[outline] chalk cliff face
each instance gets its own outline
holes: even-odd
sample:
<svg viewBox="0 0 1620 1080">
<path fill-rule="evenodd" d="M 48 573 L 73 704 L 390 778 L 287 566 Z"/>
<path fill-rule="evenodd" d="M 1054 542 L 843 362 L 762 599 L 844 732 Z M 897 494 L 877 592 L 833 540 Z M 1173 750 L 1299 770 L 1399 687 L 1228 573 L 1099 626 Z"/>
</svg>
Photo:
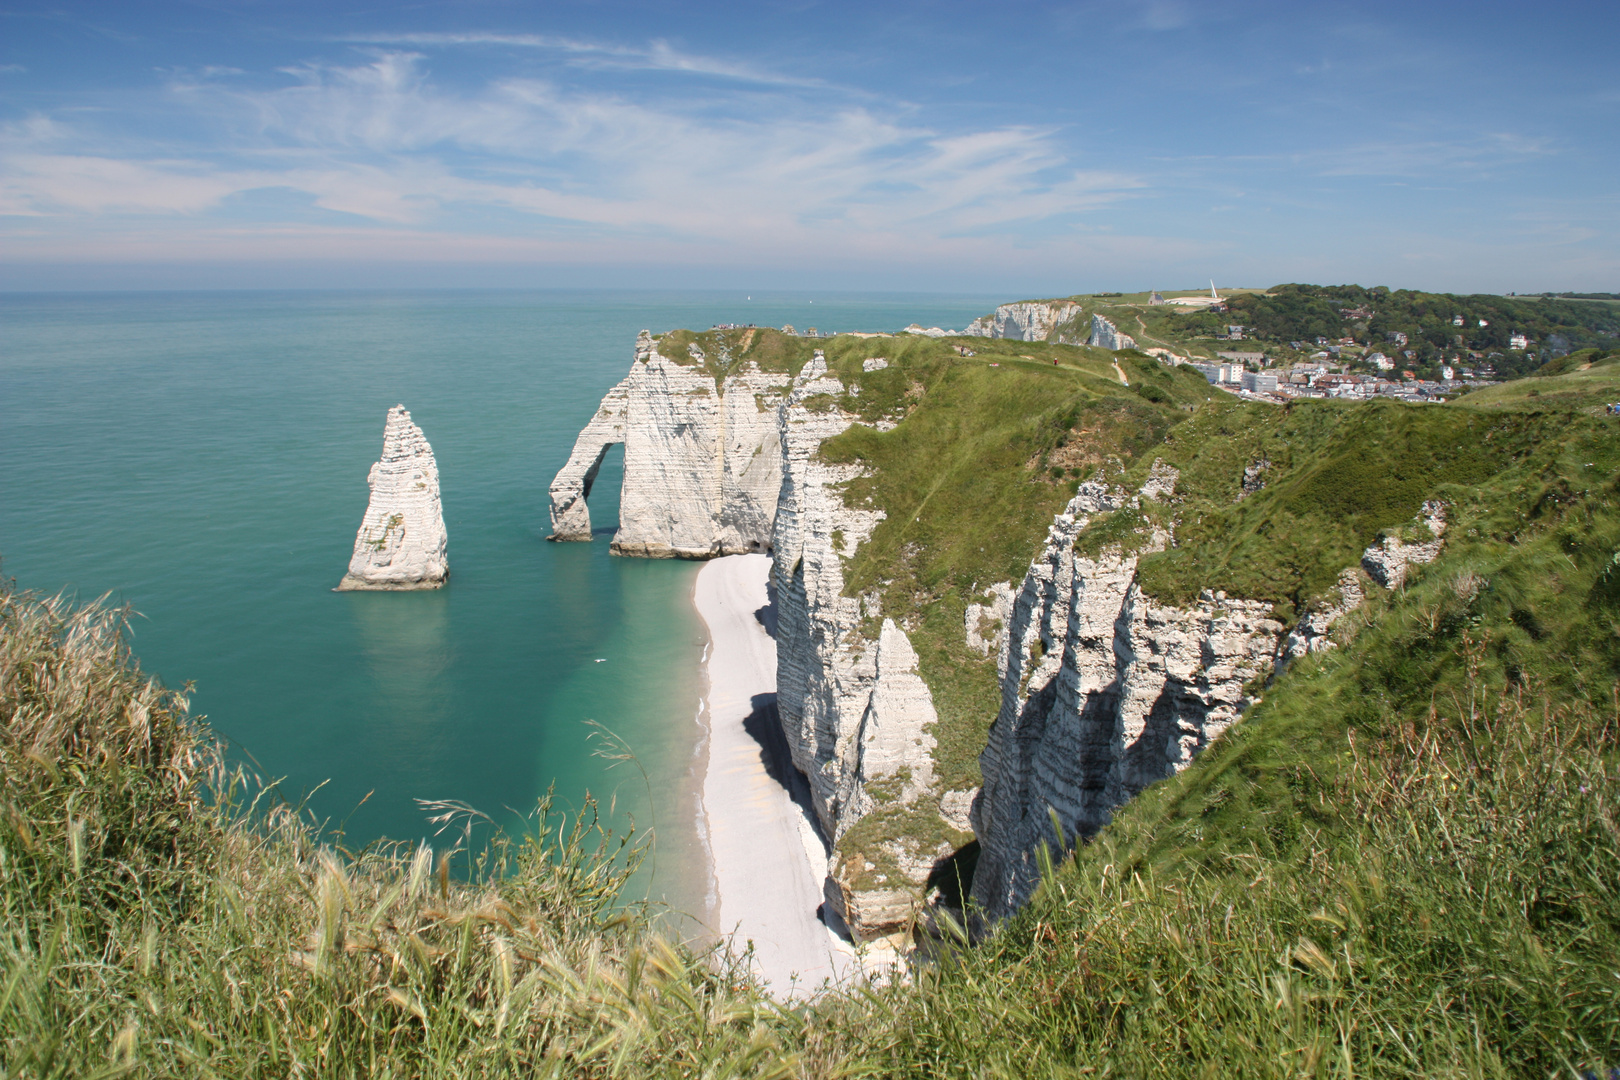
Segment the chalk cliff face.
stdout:
<svg viewBox="0 0 1620 1080">
<path fill-rule="evenodd" d="M 917 673 L 917 657 L 905 632 L 891 619 L 883 619 L 875 641 L 862 634 L 862 623 L 882 616 L 875 596 L 846 597 L 841 557 L 850 557 L 884 517 L 882 512 L 845 506 L 841 485 L 859 474 L 859 466 L 826 463 L 817 455 L 822 441 L 847 429 L 854 419 L 836 410 L 809 407 L 844 390 L 819 355 L 802 370 L 780 411 L 782 481 L 772 542 L 778 622 L 778 711 L 794 764 L 808 779 L 815 810 L 824 833 L 835 843 L 876 806 L 875 790 L 892 806 L 909 807 L 935 799 L 930 726 L 938 721 L 929 689 Z M 859 937 L 871 937 L 902 928 L 914 910 L 929 869 L 943 852 L 900 851 L 898 878 L 874 880 L 836 854 L 827 886 L 827 901 Z"/>
<path fill-rule="evenodd" d="M 859 466 L 827 463 L 818 454 L 822 443 L 856 421 L 833 404 L 846 390 L 818 351 L 795 377 L 749 365 L 720 381 L 705 371 L 700 354 L 678 364 L 661 355 L 651 335 L 640 336 L 630 374 L 606 395 L 550 488 L 554 540 L 589 539 L 587 496 L 607 448 L 619 441 L 626 446 L 619 529 L 612 550 L 624 555 L 701 558 L 752 551 L 772 552 L 777 611 L 779 715 L 794 764 L 808 779 L 814 808 L 825 837 L 836 843 L 877 806 L 939 810 L 932 764 L 934 705 L 906 632 L 893 619 L 883 619 L 875 597 L 845 597 L 842 559 L 852 556 L 884 516 L 881 511 L 845 507 L 841 485 L 859 474 Z M 867 938 L 900 928 L 913 913 L 929 869 L 951 846 L 922 852 L 900 844 L 897 873 L 873 875 L 836 859 L 827 886 L 828 901 L 856 934 Z M 883 370 L 886 360 L 865 360 L 865 371 Z M 953 812 L 965 819 L 965 796 Z"/>
<path fill-rule="evenodd" d="M 1048 302 L 1028 301 L 998 306 L 993 315 L 978 318 L 963 331 L 964 335 L 1027 341 L 1061 341 L 1072 344 L 1079 343 L 1071 325 L 1082 315 L 1080 305 L 1067 301 L 1054 301 Z"/>
<path fill-rule="evenodd" d="M 358 533 L 348 571 L 337 587 L 338 591 L 431 589 L 441 587 L 448 577 L 447 536 L 441 510 L 438 473 L 431 447 L 404 407 L 398 404 L 387 412 L 382 458 L 372 466 L 367 480 L 372 493 Z"/>
<path fill-rule="evenodd" d="M 590 540 L 591 530 L 587 498 L 607 449 L 618 442 L 625 445 L 624 478 L 620 496 L 620 523 L 611 548 L 618 554 L 654 557 L 706 558 L 768 550 L 781 476 L 776 409 L 791 381 L 787 374 L 763 372 L 752 363 L 720 380 L 703 367 L 704 356 L 694 348 L 678 360 L 663 356 L 649 333 L 640 334 L 629 374 L 605 396 L 597 412 L 580 434 L 568 462 L 550 485 L 553 540 Z"/>
<path fill-rule="evenodd" d="M 1106 825 L 1114 810 L 1152 783 L 1179 772 L 1250 705 L 1249 689 L 1293 658 L 1332 647 L 1334 624 L 1363 601 L 1363 579 L 1354 567 L 1341 573 L 1337 597 L 1290 629 L 1273 618 L 1270 604 L 1205 591 L 1190 609 L 1164 605 L 1143 594 L 1135 578 L 1139 556 L 1162 548 L 1169 537 L 1156 533 L 1136 554 L 1106 549 L 1092 558 L 1076 550 L 1074 541 L 1094 515 L 1174 495 L 1175 471 L 1158 468 L 1136 496 L 1088 481 L 1052 525 L 1045 544 L 1010 603 L 997 595 L 992 606 L 1009 612 L 996 643 L 1003 701 L 980 760 L 984 783 L 971 814 L 981 846 L 972 894 L 990 918 L 1006 917 L 1024 903 L 1040 881 L 1036 852 L 1043 843 L 1062 850 Z M 1388 539 L 1367 549 L 1362 565 L 1388 589 L 1404 579 L 1409 564 L 1432 561 L 1441 549 L 1438 541 L 1407 545 Z M 1444 508 L 1426 503 L 1424 517 L 1436 537 L 1444 528 Z M 1064 835 L 1054 835 L 1053 813 Z"/>
<path fill-rule="evenodd" d="M 1092 315 L 1090 334 L 1086 344 L 1112 350 L 1128 349 L 1137 346 L 1134 338 L 1119 332 L 1112 322 L 1100 315 Z"/>
<path fill-rule="evenodd" d="M 1088 482 L 1054 523 L 1015 600 L 1001 643 L 1002 705 L 980 762 L 985 782 L 972 814 L 981 849 L 973 895 L 991 917 L 1003 917 L 1019 907 L 1039 881 L 1035 850 L 1042 841 L 1056 844 L 1049 808 L 1057 813 L 1066 846 L 1106 824 L 1112 810 L 1149 784 L 1172 774 L 1231 723 L 1248 703 L 1243 685 L 1269 668 L 1283 626 L 1269 618 L 1270 605 L 1209 595 L 1191 610 L 1163 606 L 1144 595 L 1135 581 L 1139 553 L 1104 552 L 1093 559 L 1075 551 L 1074 540 L 1092 516 L 1141 499 Z M 1145 550 L 1163 547 L 1162 533 Z"/>
<path fill-rule="evenodd" d="M 1038 880 L 1036 852 L 1042 842 L 1070 845 L 1105 825 L 1115 809 L 1153 782 L 1173 775 L 1240 716 L 1256 687 L 1292 659 L 1334 646 L 1334 625 L 1361 602 L 1369 580 L 1396 587 L 1411 563 L 1433 559 L 1440 541 L 1385 539 L 1341 575 L 1338 592 L 1290 628 L 1273 618 L 1270 604 L 1207 591 L 1183 608 L 1144 595 L 1137 579 L 1137 560 L 1171 542 L 1163 531 L 1134 537 L 1135 548 L 1075 546 L 1087 524 L 1101 514 L 1175 500 L 1176 470 L 1156 462 L 1137 492 L 1088 481 L 1055 520 L 1021 584 L 996 584 L 967 608 L 963 631 L 967 646 L 997 659 L 1002 700 L 980 760 L 984 784 L 978 793 L 940 790 L 933 762 L 937 713 L 905 628 L 908 612 L 884 612 L 877 594 L 847 596 L 844 566 L 885 517 L 879 508 L 845 505 L 844 489 L 865 467 L 823 460 L 821 445 L 858 421 L 839 407 L 847 388 L 818 351 L 795 376 L 725 363 L 729 377 L 710 375 L 699 352 L 675 364 L 643 333 L 630 374 L 606 396 L 550 490 L 556 539 L 589 537 L 584 498 L 607 445 L 624 441 L 626 460 L 618 554 L 705 557 L 741 551 L 769 550 L 777 611 L 777 706 L 794 765 L 806 776 L 820 828 L 835 845 L 825 892 L 828 904 L 862 938 L 902 929 L 918 906 L 926 878 L 970 822 L 981 844 L 973 896 L 991 917 L 1007 916 L 1026 900 Z M 1443 507 L 1426 506 L 1424 517 L 1434 538 L 1444 529 Z M 880 372 L 888 362 L 869 358 L 861 371 Z"/>
</svg>

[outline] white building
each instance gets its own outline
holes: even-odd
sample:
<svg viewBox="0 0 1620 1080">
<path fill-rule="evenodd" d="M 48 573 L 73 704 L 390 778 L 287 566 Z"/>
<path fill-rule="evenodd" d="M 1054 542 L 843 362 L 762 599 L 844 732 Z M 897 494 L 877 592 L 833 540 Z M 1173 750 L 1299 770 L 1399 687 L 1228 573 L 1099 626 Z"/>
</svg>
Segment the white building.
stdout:
<svg viewBox="0 0 1620 1080">
<path fill-rule="evenodd" d="M 1254 393 L 1276 393 L 1278 386 L 1278 378 L 1276 374 L 1244 371 L 1241 375 L 1241 388 Z"/>
<path fill-rule="evenodd" d="M 1515 333 L 1510 336 L 1509 344 L 1510 348 L 1517 350 L 1523 350 L 1529 347 L 1530 342 L 1527 336 L 1522 333 Z"/>
</svg>

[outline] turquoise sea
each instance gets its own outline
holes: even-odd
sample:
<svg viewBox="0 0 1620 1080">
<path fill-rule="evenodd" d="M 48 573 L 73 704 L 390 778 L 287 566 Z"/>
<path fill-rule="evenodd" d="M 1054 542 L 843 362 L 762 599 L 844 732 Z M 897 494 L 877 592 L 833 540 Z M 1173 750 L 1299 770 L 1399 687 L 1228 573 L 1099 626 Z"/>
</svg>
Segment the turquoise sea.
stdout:
<svg viewBox="0 0 1620 1080">
<path fill-rule="evenodd" d="M 346 846 L 433 834 L 417 799 L 461 800 L 499 819 L 528 810 L 551 784 L 569 806 L 594 792 L 620 825 L 657 826 L 656 891 L 686 905 L 701 861 L 692 827 L 702 626 L 688 602 L 696 564 L 610 558 L 606 541 L 615 524 L 620 455 L 611 456 L 591 497 L 595 544 L 548 544 L 547 486 L 600 397 L 629 367 L 636 332 L 737 322 L 844 330 L 895 330 L 913 321 L 959 327 L 997 302 L 983 297 L 480 291 L 472 292 L 0 294 L 0 570 L 24 589 L 110 598 L 135 610 L 133 645 L 145 668 L 171 686 L 193 683 L 192 704 L 242 761 L 343 832 Z M 439 464 L 453 578 L 443 591 L 408 594 L 334 593 L 367 500 L 366 473 L 380 452 L 385 411 L 403 402 L 431 442 Z M 595 756 L 586 720 L 603 723 L 632 748 L 641 769 Z"/>
</svg>

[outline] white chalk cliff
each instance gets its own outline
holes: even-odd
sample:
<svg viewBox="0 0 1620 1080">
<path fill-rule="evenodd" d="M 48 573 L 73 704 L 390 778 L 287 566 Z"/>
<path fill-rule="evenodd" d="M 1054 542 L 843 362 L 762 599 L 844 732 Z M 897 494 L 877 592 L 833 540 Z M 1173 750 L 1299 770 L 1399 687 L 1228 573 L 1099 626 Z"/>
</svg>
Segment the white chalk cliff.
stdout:
<svg viewBox="0 0 1620 1080">
<path fill-rule="evenodd" d="M 585 497 L 607 445 L 622 440 L 626 455 L 618 554 L 707 558 L 732 552 L 769 551 L 777 612 L 777 707 L 794 766 L 807 777 L 814 812 L 826 837 L 837 844 L 826 885 L 826 901 L 860 937 L 901 930 L 918 907 L 927 877 L 969 821 L 981 844 L 973 896 L 993 918 L 1016 911 L 1037 884 L 1037 845 L 1054 841 L 1050 810 L 1056 812 L 1064 846 L 1104 826 L 1118 807 L 1148 785 L 1177 772 L 1242 714 L 1255 687 L 1290 659 L 1333 647 L 1335 623 L 1361 602 L 1367 578 L 1396 588 L 1409 564 L 1434 558 L 1440 541 L 1385 539 L 1342 575 L 1337 593 L 1290 629 L 1274 618 L 1269 604 L 1208 591 L 1187 608 L 1163 604 L 1144 594 L 1137 581 L 1138 558 L 1170 542 L 1163 532 L 1147 537 L 1140 550 L 1076 551 L 1075 539 L 1098 514 L 1175 499 L 1176 471 L 1157 462 L 1135 493 L 1088 481 L 1056 519 L 1021 584 L 996 584 L 967 609 L 963 639 L 983 655 L 997 655 L 1002 701 L 980 760 L 984 783 L 980 791 L 943 791 L 933 766 L 935 706 L 906 630 L 907 612 L 883 612 L 877 594 L 847 596 L 844 566 L 885 517 L 877 507 L 845 505 L 845 487 L 864 466 L 824 461 L 821 444 L 859 421 L 837 405 L 848 389 L 819 352 L 794 376 L 725 361 L 725 378 L 709 373 L 699 353 L 672 361 L 643 333 L 630 374 L 606 396 L 550 489 L 556 539 L 589 538 Z M 851 839 L 851 830 L 872 813 L 915 816 L 936 813 L 949 830 L 930 829 L 931 841 L 903 835 Z M 1441 507 L 1424 507 L 1429 533 L 1437 538 L 1445 525 Z M 887 362 L 869 359 L 862 372 L 882 371 Z"/>
<path fill-rule="evenodd" d="M 882 619 L 875 597 L 845 597 L 842 559 L 853 555 L 884 516 L 881 511 L 846 507 L 840 485 L 859 474 L 859 466 L 826 463 L 817 454 L 823 441 L 847 429 L 856 418 L 828 404 L 846 390 L 819 352 L 795 376 L 746 366 L 720 381 L 694 357 L 677 364 L 662 356 L 650 335 L 641 335 L 630 374 L 606 395 L 550 488 L 554 539 L 589 539 L 590 525 L 585 500 L 604 452 L 616 441 L 626 445 L 619 528 L 612 550 L 623 555 L 705 558 L 740 552 L 771 552 L 777 611 L 778 711 L 794 764 L 806 777 L 823 834 L 835 842 L 875 806 L 874 785 L 891 806 L 937 805 L 946 794 L 935 791 L 928 727 L 938 720 L 906 632 L 891 620 L 882 620 L 875 641 L 862 634 L 863 621 Z M 859 936 L 870 937 L 901 928 L 914 912 L 929 870 L 951 847 L 920 852 L 902 844 L 891 854 L 901 868 L 898 877 L 852 884 L 864 868 L 834 864 L 827 900 Z M 945 803 L 965 825 L 966 793 Z M 887 361 L 867 361 L 863 370 L 882 371 Z"/>
<path fill-rule="evenodd" d="M 1082 313 L 1080 305 L 1070 301 L 1026 301 L 998 306 L 993 314 L 976 319 L 963 331 L 963 335 L 1029 341 L 1054 341 L 1076 344 L 1080 342 L 1074 325 Z"/>
<path fill-rule="evenodd" d="M 785 373 L 763 372 L 752 362 L 720 381 L 704 368 L 705 357 L 694 348 L 678 358 L 663 357 L 651 335 L 644 331 L 638 338 L 630 373 L 606 395 L 577 440 L 569 460 L 550 485 L 552 540 L 588 540 L 592 537 L 587 497 L 610 445 L 624 443 L 624 476 L 620 497 L 620 524 L 611 544 L 614 553 L 647 557 L 706 558 L 768 550 L 781 477 L 776 408 L 791 381 Z"/>
<path fill-rule="evenodd" d="M 367 479 L 371 489 L 369 503 L 356 537 L 353 557 L 337 590 L 410 590 L 439 588 L 448 579 L 447 536 L 442 514 L 438 473 L 432 449 L 402 404 L 388 410 L 382 456 L 372 467 Z"/>
<path fill-rule="evenodd" d="M 1025 902 L 1039 882 L 1038 847 L 1067 848 L 1106 825 L 1115 810 L 1148 785 L 1182 770 L 1250 705 L 1249 688 L 1294 658 L 1334 646 L 1331 632 L 1340 618 L 1363 601 L 1362 580 L 1355 567 L 1341 573 L 1336 596 L 1290 630 L 1272 617 L 1271 604 L 1205 591 L 1189 609 L 1162 604 L 1143 594 L 1135 578 L 1139 555 L 1162 549 L 1169 537 L 1159 533 L 1138 553 L 1106 549 L 1092 557 L 1075 550 L 1075 539 L 1095 515 L 1138 504 L 1141 498 L 1172 499 L 1175 471 L 1158 466 L 1137 495 L 1088 481 L 1051 526 L 1046 542 L 1009 605 L 998 596 L 994 604 L 1007 614 L 996 642 L 1003 700 L 980 760 L 984 783 L 971 815 L 981 846 L 972 895 L 990 918 L 1006 917 Z M 1438 541 L 1407 545 L 1387 539 L 1367 550 L 1362 564 L 1388 589 L 1404 578 L 1409 564 L 1432 561 L 1441 549 Z M 1444 508 L 1425 503 L 1424 518 L 1435 536 L 1444 528 Z M 1064 836 L 1054 835 L 1053 814 Z"/>
<path fill-rule="evenodd" d="M 1100 315 L 1094 314 L 1091 321 L 1091 329 L 1086 344 L 1112 350 L 1130 349 L 1136 346 L 1134 338 L 1120 332 L 1112 322 Z"/>
<path fill-rule="evenodd" d="M 853 555 L 885 516 L 881 511 L 847 507 L 840 486 L 860 473 L 859 466 L 824 463 L 817 454 L 822 441 L 848 428 L 854 418 L 838 412 L 807 409 L 806 400 L 843 390 L 819 356 L 804 368 L 780 411 L 782 426 L 782 486 L 773 538 L 774 580 L 778 611 L 778 711 L 795 766 L 808 778 L 814 807 L 824 832 L 836 842 L 878 805 L 873 790 L 881 787 L 889 807 L 938 806 L 944 794 L 935 790 L 930 727 L 938 721 L 930 691 L 917 672 L 917 657 L 903 628 L 884 617 L 875 641 L 863 634 L 861 624 L 883 617 L 876 596 L 847 597 L 841 559 Z M 836 855 L 827 885 L 827 901 L 859 936 L 870 937 L 901 929 L 917 908 L 921 888 L 935 862 L 950 853 L 950 845 L 926 851 L 899 837 L 885 851 L 892 868 L 876 875 Z"/>
</svg>

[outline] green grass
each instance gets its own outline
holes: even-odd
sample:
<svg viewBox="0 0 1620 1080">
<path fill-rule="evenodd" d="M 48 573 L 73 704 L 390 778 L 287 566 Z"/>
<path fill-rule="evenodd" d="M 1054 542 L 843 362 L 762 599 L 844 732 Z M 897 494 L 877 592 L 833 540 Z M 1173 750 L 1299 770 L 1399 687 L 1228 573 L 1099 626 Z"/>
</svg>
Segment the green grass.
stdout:
<svg viewBox="0 0 1620 1080">
<path fill-rule="evenodd" d="M 848 593 L 879 592 L 883 613 L 905 624 L 938 709 L 936 770 L 946 790 L 965 790 L 979 783 L 977 757 L 1000 700 L 994 662 L 967 649 L 962 628 L 966 607 L 995 582 L 1021 582 L 1035 546 L 1082 478 L 1107 468 L 1121 469 L 1161 440 L 1208 385 L 1149 361 L 1122 356 L 1134 385 L 1122 386 L 1113 370 L 1114 355 L 1101 350 L 1041 343 L 975 340 L 976 356 L 963 359 L 941 341 L 896 339 L 862 342 L 856 352 L 829 352 L 834 368 L 861 391 L 839 404 L 869 419 L 904 416 L 898 427 L 885 433 L 860 424 L 823 444 L 821 455 L 830 461 L 862 464 L 868 475 L 846 485 L 847 504 L 882 509 L 887 516 L 845 566 Z M 883 350 L 892 362 L 883 372 L 861 373 L 860 354 Z"/>
<path fill-rule="evenodd" d="M 700 956 L 659 936 L 649 911 L 620 895 L 639 848 L 596 827 L 591 812 L 566 820 L 542 800 L 527 837 L 474 837 L 483 816 L 467 807 L 440 807 L 450 828 L 440 849 L 383 844 L 362 852 L 344 852 L 297 811 L 225 766 L 218 747 L 186 716 L 184 699 L 145 678 L 121 642 L 122 614 L 0 591 L 0 1074 L 8 1078 L 135 1077 L 787 1075 L 796 1057 L 780 1037 L 799 1023 L 768 1002 L 725 954 Z"/>
<path fill-rule="evenodd" d="M 1560 411 L 1506 412 L 1374 402 L 1300 401 L 1288 406 L 1228 401 L 1208 405 L 1173 431 L 1156 455 L 1181 470 L 1172 512 L 1175 546 L 1141 560 L 1142 589 L 1164 602 L 1187 604 L 1204 588 L 1276 603 L 1281 617 L 1290 620 L 1334 590 L 1340 569 L 1359 564 L 1361 552 L 1382 534 L 1408 524 L 1428 498 L 1463 504 L 1477 499 L 1480 486 L 1548 482 L 1555 474 L 1562 483 L 1581 489 L 1619 465 L 1605 422 Z M 1261 490 L 1240 499 L 1244 467 L 1267 461 Z M 1140 486 L 1151 463 L 1144 454 L 1122 481 L 1126 487 Z M 1117 522 L 1101 521 L 1080 536 L 1078 547 L 1092 546 L 1092 531 L 1116 529 Z"/>
<path fill-rule="evenodd" d="M 713 330 L 701 332 L 674 330 L 660 336 L 656 341 L 659 352 L 665 359 L 681 365 L 694 364 L 689 347 L 695 345 L 704 355 L 702 369 L 718 379 L 724 379 L 752 361 L 763 371 L 797 374 L 825 342 L 821 339 L 808 339 L 782 333 L 774 329 L 763 327 L 733 330 Z"/>
<path fill-rule="evenodd" d="M 1435 1077 L 1576 1076 L 1620 1066 L 1620 587 L 1620 494 L 1612 474 L 1555 502 L 1509 479 L 1454 516 L 1455 537 L 1439 562 L 1417 569 L 1402 592 L 1372 597 L 1346 647 L 1297 662 L 1254 709 L 1179 776 L 1150 788 L 1047 879 L 1033 902 L 982 945 L 948 945 L 912 988 L 888 997 L 894 1032 L 877 1041 L 882 1070 L 896 1075 L 989 1076 Z"/>
<path fill-rule="evenodd" d="M 1607 404 L 1620 401 L 1620 353 L 1583 350 L 1549 362 L 1533 376 L 1475 390 L 1457 399 L 1456 404 L 1481 409 L 1578 409 L 1589 414 L 1602 415 Z"/>
<path fill-rule="evenodd" d="M 1146 514 L 1230 513 L 1223 528 L 1181 521 L 1184 556 L 1237 587 L 1253 565 L 1282 565 L 1300 590 L 1381 522 L 1409 523 L 1413 500 L 1439 493 L 1452 506 L 1444 553 L 1394 593 L 1376 592 L 1345 628 L 1342 648 L 1300 660 L 1184 773 L 1150 788 L 1048 877 L 1031 906 L 976 944 L 960 943 L 942 918 L 927 962 L 891 984 L 831 992 L 790 1008 L 770 1002 L 725 952 L 695 953 L 661 936 L 655 914 L 621 894 L 638 845 L 539 805 L 528 836 L 495 835 L 473 808 L 444 806 L 448 833 L 435 849 L 379 845 L 356 853 L 226 763 L 183 699 L 146 678 L 122 642 L 120 614 L 3 591 L 0 616 L 0 1077 L 855 1076 L 1573 1077 L 1620 1066 L 1620 467 L 1612 423 L 1570 409 L 1207 404 L 1190 382 L 1161 384 L 1172 403 L 1146 401 L 1087 351 L 996 342 L 963 359 L 945 343 L 894 339 L 828 341 L 828 361 L 863 392 L 839 404 L 907 418 L 890 433 L 854 429 L 828 449 L 876 470 L 847 494 L 891 514 L 847 566 L 854 588 L 882 588 L 887 612 L 907 617 L 940 711 L 941 771 L 974 751 L 994 670 L 958 645 L 965 602 L 991 581 L 1016 579 L 1080 472 L 1136 479 L 1159 457 L 1181 465 L 1184 501 Z M 1272 462 L 1264 490 L 1236 501 L 1242 469 L 1258 451 Z M 872 831 L 937 828 L 874 814 Z M 1365 461 L 1400 483 L 1361 485 Z M 891 357 L 889 371 L 855 374 L 870 355 Z"/>
</svg>

